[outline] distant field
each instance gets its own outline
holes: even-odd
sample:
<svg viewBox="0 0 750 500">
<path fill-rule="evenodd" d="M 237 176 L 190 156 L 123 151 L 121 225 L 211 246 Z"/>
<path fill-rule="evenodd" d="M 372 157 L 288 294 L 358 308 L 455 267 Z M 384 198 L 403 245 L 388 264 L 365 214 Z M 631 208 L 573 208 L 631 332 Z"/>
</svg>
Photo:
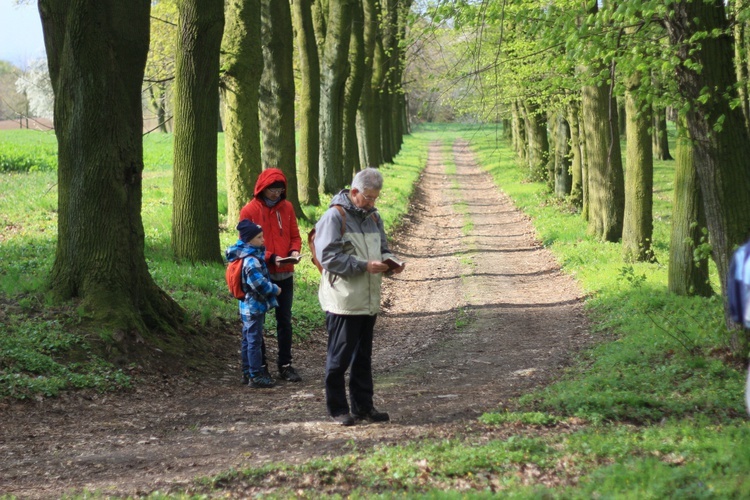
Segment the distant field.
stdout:
<svg viewBox="0 0 750 500">
<path fill-rule="evenodd" d="M 0 130 L 7 130 L 25 128 L 36 130 L 46 131 L 53 128 L 52 120 L 44 118 L 37 118 L 31 119 L 23 120 L 23 126 L 22 128 L 20 120 L 4 120 L 0 121 Z"/>
</svg>

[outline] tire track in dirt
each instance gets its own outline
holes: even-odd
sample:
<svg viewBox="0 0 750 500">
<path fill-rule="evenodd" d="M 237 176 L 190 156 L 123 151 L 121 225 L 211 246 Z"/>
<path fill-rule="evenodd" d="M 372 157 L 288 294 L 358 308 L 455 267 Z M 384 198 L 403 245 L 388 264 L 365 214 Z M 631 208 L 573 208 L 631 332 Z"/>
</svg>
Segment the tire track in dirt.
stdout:
<svg viewBox="0 0 750 500">
<path fill-rule="evenodd" d="M 0 492 L 26 498 L 56 498 L 69 491 L 98 490 L 106 494 L 135 495 L 186 487 L 194 478 L 276 461 L 298 463 L 316 457 L 337 456 L 355 447 L 361 450 L 379 443 L 401 443 L 422 437 L 460 435 L 473 418 L 526 391 L 556 378 L 575 350 L 589 341 L 578 289 L 573 279 L 559 272 L 553 257 L 535 241 L 532 226 L 477 166 L 466 143 L 457 141 L 452 149 L 454 168 L 446 166 L 440 144 L 433 145 L 403 225 L 394 236 L 394 250 L 408 262 L 406 272 L 384 282 L 383 311 L 376 327 L 374 361 L 376 407 L 391 413 L 392 423 L 344 428 L 332 424 L 325 414 L 323 379 L 326 339 L 322 330 L 301 345 L 295 345 L 295 362 L 305 379 L 299 384 L 281 383 L 273 390 L 259 391 L 239 386 L 236 350 L 239 344 L 234 330 L 221 340 L 228 351 L 226 372 L 198 380 L 153 380 L 128 393 L 105 395 L 75 393 L 56 399 L 22 403 L 0 402 Z M 269 356 L 275 356 L 275 340 L 267 336 Z"/>
</svg>

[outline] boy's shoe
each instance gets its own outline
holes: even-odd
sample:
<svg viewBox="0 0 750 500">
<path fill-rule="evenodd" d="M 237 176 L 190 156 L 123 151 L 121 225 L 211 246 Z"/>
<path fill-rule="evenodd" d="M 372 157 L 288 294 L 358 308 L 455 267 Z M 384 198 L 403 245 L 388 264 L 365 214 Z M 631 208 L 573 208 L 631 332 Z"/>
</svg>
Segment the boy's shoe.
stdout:
<svg viewBox="0 0 750 500">
<path fill-rule="evenodd" d="M 271 388 L 275 386 L 275 380 L 261 372 L 258 375 L 250 377 L 249 386 L 255 388 Z"/>
<path fill-rule="evenodd" d="M 242 385 L 248 385 L 250 381 L 250 376 L 247 374 L 243 374 L 242 379 Z"/>
<path fill-rule="evenodd" d="M 279 371 L 280 377 L 284 380 L 292 382 L 299 382 L 302 380 L 300 376 L 295 369 L 291 364 L 279 367 Z"/>
<path fill-rule="evenodd" d="M 351 414 L 348 413 L 339 415 L 335 416 L 331 416 L 335 423 L 344 426 L 352 426 L 356 423 L 354 418 Z"/>
<path fill-rule="evenodd" d="M 366 420 L 370 422 L 386 422 L 390 420 L 388 412 L 380 412 L 373 408 L 367 412 L 359 414 L 355 413 L 353 417 L 357 420 Z"/>
</svg>

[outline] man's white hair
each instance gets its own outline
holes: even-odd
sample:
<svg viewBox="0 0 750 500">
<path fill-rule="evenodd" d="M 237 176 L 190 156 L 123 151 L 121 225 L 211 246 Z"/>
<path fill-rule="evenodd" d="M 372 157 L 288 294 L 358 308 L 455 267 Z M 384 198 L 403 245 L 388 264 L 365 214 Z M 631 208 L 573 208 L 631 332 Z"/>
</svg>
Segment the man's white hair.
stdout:
<svg viewBox="0 0 750 500">
<path fill-rule="evenodd" d="M 369 167 L 362 170 L 356 174 L 352 182 L 352 188 L 356 188 L 360 192 L 367 189 L 381 191 L 383 184 L 383 178 L 381 172 L 375 168 Z"/>
</svg>

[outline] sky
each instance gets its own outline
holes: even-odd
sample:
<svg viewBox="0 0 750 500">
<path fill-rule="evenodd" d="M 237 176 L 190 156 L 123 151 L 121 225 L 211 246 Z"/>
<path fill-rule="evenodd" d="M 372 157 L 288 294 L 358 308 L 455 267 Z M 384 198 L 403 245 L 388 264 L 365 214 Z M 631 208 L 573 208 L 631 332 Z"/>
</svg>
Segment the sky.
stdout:
<svg viewBox="0 0 750 500">
<path fill-rule="evenodd" d="M 0 60 L 7 61 L 23 69 L 33 60 L 45 57 L 42 29 L 36 0 L 22 5 L 16 5 L 16 0 L 0 0 Z"/>
</svg>

